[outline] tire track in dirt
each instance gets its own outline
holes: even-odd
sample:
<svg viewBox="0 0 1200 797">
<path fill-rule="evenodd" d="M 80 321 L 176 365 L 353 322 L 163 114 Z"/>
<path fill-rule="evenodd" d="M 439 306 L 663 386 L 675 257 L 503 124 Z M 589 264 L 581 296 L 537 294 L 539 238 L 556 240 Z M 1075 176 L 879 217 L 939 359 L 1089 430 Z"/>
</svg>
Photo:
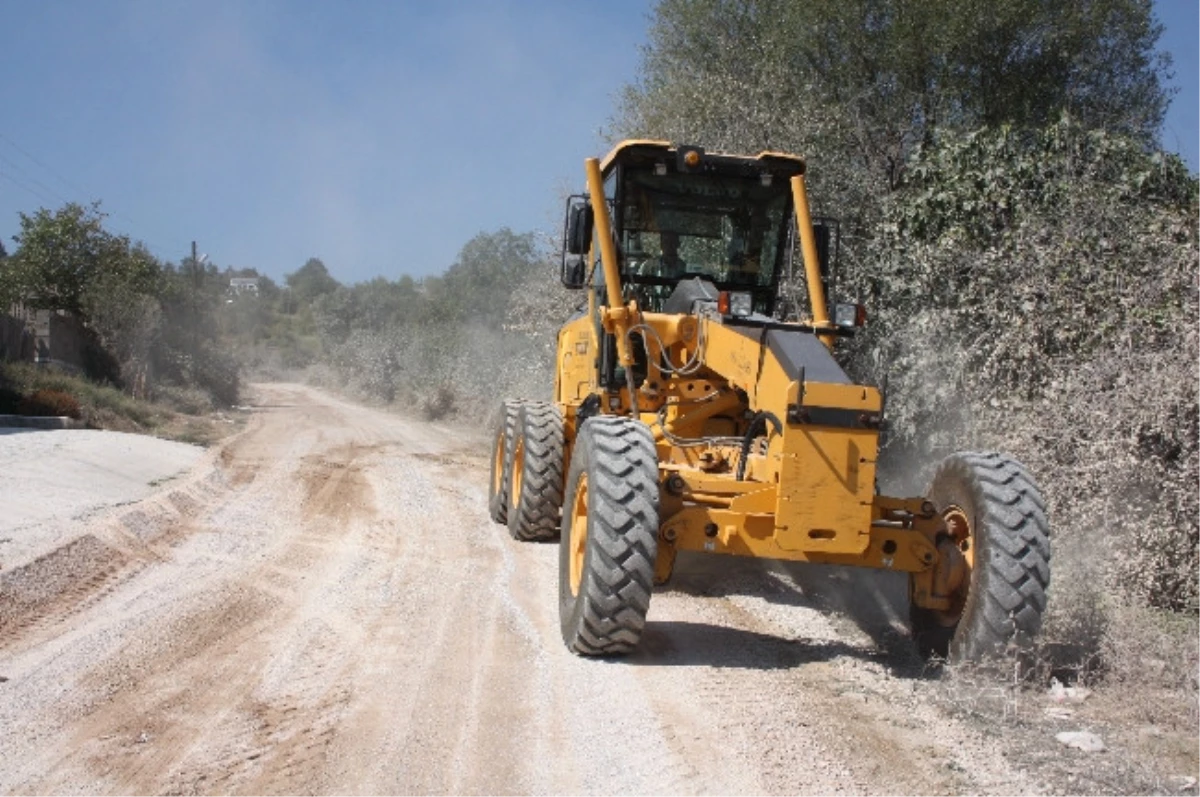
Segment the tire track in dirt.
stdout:
<svg viewBox="0 0 1200 797">
<path fill-rule="evenodd" d="M 496 604 L 488 598 L 497 576 L 500 554 L 494 539 L 468 539 L 446 525 L 462 495 L 439 482 L 438 474 L 424 467 L 406 473 L 407 486 L 426 500 L 418 513 L 410 514 L 400 533 L 413 542 L 394 563 L 387 584 L 387 602 L 397 610 L 397 616 L 382 615 L 368 633 L 374 649 L 386 656 L 362 681 L 381 695 L 406 696 L 390 715 L 368 710 L 349 724 L 358 724 L 357 738 L 369 737 L 385 750 L 405 751 L 403 761 L 367 761 L 373 745 L 347 752 L 347 774 L 358 769 L 365 790 L 405 793 L 459 791 L 454 774 L 468 771 L 475 756 L 462 754 L 479 731 L 491 723 L 480 720 L 480 694 L 502 691 L 512 698 L 504 703 L 520 713 L 527 679 L 522 671 L 510 680 L 504 673 L 514 665 L 513 656 L 496 651 L 507 646 L 494 629 Z M 488 760 L 494 763 L 523 758 L 524 754 L 509 756 L 504 751 L 517 741 L 506 738 L 488 738 Z"/>
<path fill-rule="evenodd" d="M 509 538 L 506 529 L 487 522 L 485 490 L 478 486 L 469 491 L 442 487 L 449 493 L 462 492 L 474 508 L 474 523 L 492 532 L 489 539 L 497 544 L 502 561 L 488 568 L 498 574 L 489 577 L 490 598 L 496 602 L 495 619 L 486 624 L 510 659 L 497 668 L 498 655 L 484 658 L 485 667 L 471 676 L 480 687 L 470 700 L 478 717 L 494 716 L 495 727 L 482 720 L 475 724 L 481 730 L 459 746 L 454 769 L 460 773 L 449 791 L 487 793 L 495 790 L 544 793 L 732 793 L 720 785 L 729 781 L 718 776 L 705 784 L 694 757 L 677 756 L 668 743 L 671 731 L 650 711 L 634 668 L 626 661 L 585 659 L 568 654 L 561 641 L 557 606 L 558 544 L 518 542 Z M 485 456 L 475 461 L 456 461 L 445 464 L 476 469 L 475 485 L 483 485 L 489 463 Z M 446 474 L 459 477 L 452 484 L 461 484 L 461 469 Z M 508 764 L 508 749 L 514 749 L 515 764 Z"/>
<path fill-rule="evenodd" d="M 130 507 L 121 507 L 101 515 L 90 525 L 93 529 L 26 564 L 0 574 L 0 654 L 9 654 L 48 638 L 74 615 L 93 606 L 152 563 L 163 560 L 164 553 L 192 531 L 194 517 L 208 501 L 221 492 L 220 481 L 210 467 L 201 467 L 201 474 L 190 483 Z"/>
<path fill-rule="evenodd" d="M 358 553 L 359 517 L 370 518 L 374 512 L 371 488 L 363 477 L 361 458 L 371 450 L 354 446 L 306 457 L 298 471 L 306 493 L 295 539 L 280 546 L 246 579 L 271 583 L 284 598 L 285 609 L 273 623 L 288 630 L 284 637 L 272 646 L 255 681 L 231 696 L 230 703 L 236 705 L 227 728 L 213 741 L 227 740 L 215 758 L 210 754 L 199 756 L 172 777 L 170 791 L 241 790 L 256 793 L 309 791 L 323 782 L 335 736 L 352 698 L 354 663 L 363 645 L 360 614 L 327 599 L 332 590 L 358 586 L 367 568 Z M 207 778 L 213 771 L 220 773 L 214 781 Z"/>
<path fill-rule="evenodd" d="M 6 573 L 0 578 L 0 652 L 18 647 L 23 638 L 42 635 L 45 630 L 63 622 L 65 618 L 99 600 L 121 580 L 132 576 L 131 559 L 118 550 L 104 543 L 95 535 L 87 534 L 17 570 Z"/>
<path fill-rule="evenodd" d="M 52 771 L 57 764 L 64 777 L 39 781 L 43 785 L 87 782 L 97 776 L 116 791 L 160 791 L 162 781 L 155 779 L 200 748 L 207 748 L 204 729 L 179 722 L 178 718 L 211 716 L 213 707 L 237 706 L 237 697 L 247 691 L 255 670 L 242 660 L 242 648 L 269 625 L 278 621 L 279 587 L 288 588 L 276 578 L 273 589 L 265 590 L 247 586 L 264 580 L 235 571 L 195 585 L 201 607 L 189 613 L 169 612 L 166 619 L 145 622 L 144 630 L 127 633 L 118 651 L 77 685 L 75 702 L 91 703 L 83 713 L 90 718 L 67 747 L 76 753 L 45 768 Z M 361 480 L 343 477 L 347 470 L 334 468 L 325 486 L 312 493 L 332 507 L 362 501 Z M 302 723 L 307 733 L 337 718 L 328 708 L 346 699 L 345 692 L 326 701 L 301 699 L 297 705 L 307 706 L 315 721 Z M 193 564 L 219 571 L 238 560 L 233 554 L 244 546 L 237 546 L 225 555 L 202 553 Z M 230 610 L 220 599 L 212 606 L 203 605 L 220 594 L 253 595 L 255 600 L 243 611 Z M 312 659 L 328 669 L 331 649 L 355 649 L 347 645 L 331 644 Z M 243 712 L 220 707 L 216 715 L 240 722 Z M 298 564 L 310 578 L 315 558 Z M 77 600 L 62 611 L 65 616 L 84 607 Z M 309 681 L 319 684 L 329 679 L 319 670 Z M 262 569 L 268 573 L 285 572 L 268 562 Z M 119 780 L 108 781 L 114 772 L 123 772 Z M 227 637 L 238 642 L 231 647 L 222 643 Z M 210 784 L 229 779 L 224 776 L 208 780 Z M 249 627 L 240 618 L 257 618 Z M 244 487 L 257 479 L 243 479 L 239 486 Z M 112 765 L 130 758 L 126 767 Z M 317 543 L 329 534 L 317 533 Z M 284 550 L 294 555 L 295 549 L 285 545 Z M 189 684 L 185 689 L 174 687 L 179 683 Z M 317 738 L 329 736 L 318 729 Z"/>
<path fill-rule="evenodd" d="M 347 633 L 348 629 L 369 629 L 370 612 L 383 609 L 373 597 L 357 602 L 353 596 L 370 596 L 367 586 L 385 573 L 376 558 L 362 552 L 364 530 L 372 531 L 376 548 L 383 542 L 378 533 L 378 523 L 360 524 L 373 513 L 370 484 L 362 477 L 361 457 L 375 450 L 354 446 L 304 458 L 298 472 L 303 488 L 302 512 L 293 538 L 279 545 L 254 572 L 241 578 L 246 582 L 269 581 L 276 589 L 296 588 L 297 594 L 285 602 L 290 612 L 277 612 L 270 625 L 294 629 L 269 653 L 270 666 L 259 670 L 256 682 L 238 686 L 220 703 L 236 706 L 222 713 L 221 733 L 210 733 L 214 744 L 195 744 L 170 779 L 167 792 L 213 791 L 288 792 L 322 790 L 335 766 L 340 738 L 354 734 L 353 723 L 344 715 L 361 680 L 358 670 L 368 632 Z M 219 748 L 214 761 L 211 747 Z"/>
<path fill-rule="evenodd" d="M 80 521 L 67 521 L 66 543 L 26 564 L 5 571 L 0 577 L 0 657 L 52 639 L 74 615 L 93 607 L 148 566 L 163 559 L 165 553 L 192 530 L 195 516 L 208 504 L 228 490 L 225 474 L 216 466 L 225 449 L 221 448 L 198 463 L 191 475 L 169 489 L 133 505 L 120 505 Z M 232 437 L 227 445 L 238 444 L 244 433 Z M 80 529 L 76 537 L 70 537 L 70 526 Z"/>
</svg>

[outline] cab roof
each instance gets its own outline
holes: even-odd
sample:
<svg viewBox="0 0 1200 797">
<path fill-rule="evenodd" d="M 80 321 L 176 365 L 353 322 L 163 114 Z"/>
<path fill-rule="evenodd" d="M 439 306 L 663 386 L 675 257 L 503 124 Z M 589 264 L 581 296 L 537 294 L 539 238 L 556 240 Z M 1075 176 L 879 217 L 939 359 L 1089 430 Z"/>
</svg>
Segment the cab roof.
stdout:
<svg viewBox="0 0 1200 797">
<path fill-rule="evenodd" d="M 764 151 L 755 156 L 738 155 L 718 152 L 707 152 L 698 146 L 678 145 L 667 141 L 648 139 L 631 139 L 620 142 L 601 160 L 601 170 L 605 175 L 619 162 L 669 158 L 673 160 L 689 150 L 698 152 L 702 161 L 727 167 L 751 167 L 790 174 L 803 174 L 805 170 L 805 161 L 803 157 L 782 152 Z"/>
</svg>

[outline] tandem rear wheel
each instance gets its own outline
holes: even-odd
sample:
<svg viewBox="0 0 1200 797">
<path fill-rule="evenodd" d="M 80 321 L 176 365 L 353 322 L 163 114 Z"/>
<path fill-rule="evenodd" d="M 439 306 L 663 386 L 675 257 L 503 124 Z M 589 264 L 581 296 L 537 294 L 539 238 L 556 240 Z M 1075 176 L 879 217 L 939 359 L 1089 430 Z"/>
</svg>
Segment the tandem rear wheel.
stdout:
<svg viewBox="0 0 1200 797">
<path fill-rule="evenodd" d="M 520 541 L 552 541 L 558 534 L 562 499 L 564 444 L 562 415 L 558 408 L 545 402 L 525 401 L 517 408 L 507 468 L 507 504 L 505 518 L 510 535 Z"/>
</svg>

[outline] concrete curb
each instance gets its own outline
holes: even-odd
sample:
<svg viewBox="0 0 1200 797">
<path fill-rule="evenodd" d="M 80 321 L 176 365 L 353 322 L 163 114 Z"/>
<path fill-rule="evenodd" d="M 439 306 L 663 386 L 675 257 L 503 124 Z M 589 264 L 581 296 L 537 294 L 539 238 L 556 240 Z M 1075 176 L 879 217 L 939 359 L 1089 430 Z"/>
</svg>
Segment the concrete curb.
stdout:
<svg viewBox="0 0 1200 797">
<path fill-rule="evenodd" d="M 0 415 L 0 427 L 16 427 L 42 429 L 66 429 L 73 428 L 73 422 L 71 418 L 66 416 L 33 416 L 11 415 Z"/>
</svg>

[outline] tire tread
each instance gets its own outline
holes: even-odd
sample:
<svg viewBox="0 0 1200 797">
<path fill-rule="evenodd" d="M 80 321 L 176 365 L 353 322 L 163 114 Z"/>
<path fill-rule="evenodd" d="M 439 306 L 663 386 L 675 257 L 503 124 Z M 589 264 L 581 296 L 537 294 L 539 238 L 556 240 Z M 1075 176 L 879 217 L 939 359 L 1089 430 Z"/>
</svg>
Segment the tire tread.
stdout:
<svg viewBox="0 0 1200 797">
<path fill-rule="evenodd" d="M 1050 577 L 1050 532 L 1045 503 L 1029 471 L 1022 464 L 1004 454 L 993 452 L 966 452 L 950 456 L 939 466 L 928 495 L 942 508 L 952 503 L 965 504 L 964 511 L 974 509 L 975 563 L 970 595 L 963 616 L 955 628 L 938 628 L 931 612 L 912 606 L 913 634 L 922 655 L 947 657 L 953 661 L 978 661 L 1028 646 L 1040 628 Z"/>
<path fill-rule="evenodd" d="M 658 519 L 658 463 L 654 443 L 647 426 L 628 419 L 602 416 L 589 419 L 580 434 L 588 438 L 577 446 L 575 455 L 588 458 L 588 462 L 572 465 L 572 475 L 585 463 L 588 473 L 589 553 L 578 596 L 570 596 L 568 587 L 563 595 L 563 636 L 568 648 L 577 654 L 589 656 L 621 655 L 633 651 L 639 643 L 650 604 L 657 547 Z M 562 533 L 564 547 L 569 544 L 569 517 L 564 513 Z M 559 575 L 565 585 L 567 574 Z"/>
<path fill-rule="evenodd" d="M 509 503 L 507 522 L 511 536 L 520 541 L 547 541 L 557 538 L 563 495 L 563 466 L 564 448 L 562 415 L 558 408 L 548 403 L 528 401 L 522 404 L 517 415 L 516 434 L 521 436 L 524 444 L 524 469 L 521 481 L 521 494 Z"/>
<path fill-rule="evenodd" d="M 524 400 L 507 400 L 502 403 L 493 439 L 492 460 L 492 469 L 489 476 L 489 514 L 494 523 L 507 524 L 508 518 L 509 490 L 511 478 L 511 465 L 519 411 Z M 496 449 L 501 443 L 505 446 L 501 459 L 502 467 L 499 490 L 492 491 L 495 483 Z"/>
</svg>

